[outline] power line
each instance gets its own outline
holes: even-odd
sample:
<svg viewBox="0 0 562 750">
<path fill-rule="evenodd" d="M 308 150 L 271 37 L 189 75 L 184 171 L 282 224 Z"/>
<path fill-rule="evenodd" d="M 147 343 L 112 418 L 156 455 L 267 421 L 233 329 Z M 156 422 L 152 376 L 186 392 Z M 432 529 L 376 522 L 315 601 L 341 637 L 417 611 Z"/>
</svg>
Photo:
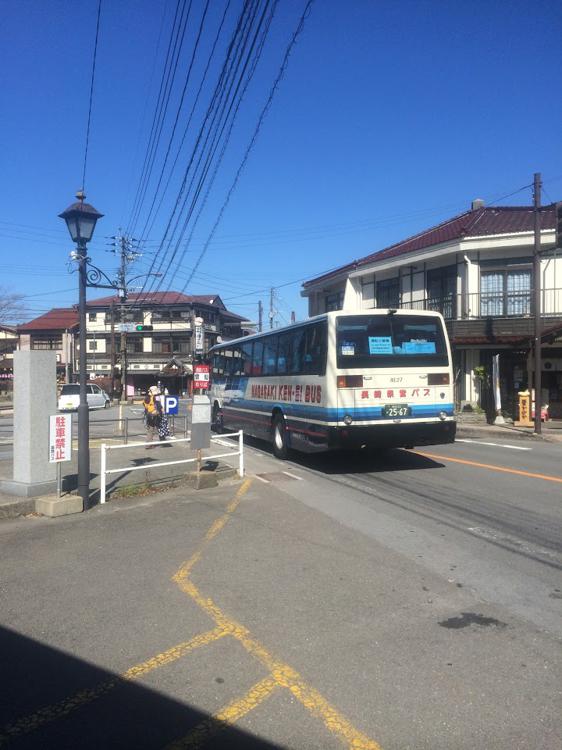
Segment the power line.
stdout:
<svg viewBox="0 0 562 750">
<path fill-rule="evenodd" d="M 128 231 L 132 228 L 137 211 L 137 206 L 145 184 L 148 164 L 153 149 L 154 141 L 162 115 L 162 108 L 163 102 L 166 97 L 165 91 L 168 85 L 173 55 L 179 33 L 178 16 L 181 6 L 180 26 L 181 24 L 181 18 L 185 9 L 185 0 L 177 0 L 173 19 L 158 93 L 146 150 L 136 191 L 132 206 L 130 218 L 127 227 Z M 169 91 L 166 98 L 169 99 Z"/>
<path fill-rule="evenodd" d="M 202 37 L 203 29 L 209 6 L 211 0 L 206 0 L 205 6 L 201 18 L 192 54 L 181 95 L 171 133 L 154 194 L 145 222 L 144 226 L 140 234 L 141 240 L 147 229 L 155 204 L 165 172 L 180 116 L 182 110 L 194 63 L 198 48 Z"/>
<path fill-rule="evenodd" d="M 95 74 L 99 33 L 101 9 L 101 4 L 102 0 L 98 0 L 98 5 L 95 40 L 94 47 L 91 76 L 89 100 L 87 124 L 84 156 L 82 180 L 82 190 L 85 191 L 85 184 L 87 161 L 91 120 L 93 98 L 93 94 Z"/>
<path fill-rule="evenodd" d="M 162 268 L 170 248 L 179 223 L 179 216 L 176 220 L 172 233 L 168 236 L 177 211 L 178 211 L 193 163 L 209 122 L 209 128 L 212 129 L 218 115 L 217 103 L 224 97 L 228 79 L 234 64 L 231 60 L 234 51 L 235 60 L 240 48 L 241 35 L 247 38 L 248 32 L 248 24 L 255 16 L 257 9 L 257 4 L 253 3 L 254 7 L 253 13 L 247 14 L 251 3 L 245 2 L 230 41 L 220 73 L 202 123 L 179 189 L 177 197 L 155 258 L 151 266 L 151 270 L 155 267 L 156 261 L 165 245 L 167 245 L 164 255 L 160 260 L 158 270 Z M 203 142 L 203 150 L 197 162 L 195 169 L 199 168 L 204 150 L 207 145 L 211 129 Z M 191 184 L 186 197 L 182 201 L 184 208 L 195 178 L 192 177 Z M 172 258 L 168 265 L 168 269 L 172 261 L 177 248 L 172 254 Z M 146 285 L 143 285 L 142 295 L 146 291 Z"/>
<path fill-rule="evenodd" d="M 177 148 L 174 160 L 169 172 L 167 181 L 161 196 L 156 210 L 153 215 L 150 225 L 146 231 L 150 234 L 157 216 L 161 208 L 165 196 L 168 190 L 186 139 L 193 116 L 199 101 L 202 90 L 209 71 L 224 24 L 232 0 L 227 0 L 221 21 L 217 30 L 213 43 L 199 86 L 197 93 L 194 99 L 190 113 L 179 144 Z"/>
<path fill-rule="evenodd" d="M 182 292 L 186 289 L 203 258 L 222 219 L 224 212 L 228 205 L 252 150 L 254 146 L 266 116 L 270 108 L 274 97 L 280 83 L 285 73 L 289 59 L 297 40 L 303 30 L 305 22 L 310 13 L 314 0 L 308 0 L 295 31 L 288 45 L 280 68 L 261 113 L 251 139 L 247 147 L 241 163 L 237 171 L 233 182 L 222 205 L 207 241 L 196 262 L 194 268 L 182 290 Z"/>
<path fill-rule="evenodd" d="M 176 273 L 180 268 L 207 200 L 224 157 L 231 135 L 239 108 L 254 73 L 268 33 L 278 0 L 275 0 L 263 33 L 261 31 L 269 3 L 265 5 L 262 15 L 258 23 L 251 46 L 242 70 L 239 76 L 234 95 L 230 98 L 230 92 L 234 83 L 234 76 L 231 83 L 228 94 L 222 106 L 221 119 L 229 99 L 230 105 L 219 131 L 220 119 L 215 132 L 200 178 L 178 238 L 159 287 L 163 282 L 178 252 L 189 223 L 194 213 L 196 204 L 203 189 L 205 179 L 210 170 L 216 152 L 230 117 L 230 123 L 224 139 L 221 151 L 216 161 L 215 166 L 197 213 L 194 220 L 190 235 L 176 264 Z M 240 94 L 240 87 L 260 33 L 262 34 L 250 71 Z M 233 103 L 238 95 L 238 99 L 235 108 Z M 172 286 L 174 275 L 167 288 Z M 176 230 L 179 220 L 179 216 L 175 226 Z M 242 58 L 240 57 L 237 70 Z M 190 189 L 193 185 L 193 178 Z"/>
</svg>

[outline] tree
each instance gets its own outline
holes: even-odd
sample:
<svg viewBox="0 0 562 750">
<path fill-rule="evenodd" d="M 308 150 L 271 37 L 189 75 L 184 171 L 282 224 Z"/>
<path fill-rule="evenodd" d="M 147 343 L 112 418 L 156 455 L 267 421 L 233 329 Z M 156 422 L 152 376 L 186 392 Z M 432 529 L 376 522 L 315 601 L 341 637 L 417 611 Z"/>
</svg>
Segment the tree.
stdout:
<svg viewBox="0 0 562 750">
<path fill-rule="evenodd" d="M 24 295 L 12 292 L 7 287 L 0 287 L 0 323 L 16 322 L 20 320 L 25 316 L 26 310 L 23 301 L 25 299 Z"/>
</svg>

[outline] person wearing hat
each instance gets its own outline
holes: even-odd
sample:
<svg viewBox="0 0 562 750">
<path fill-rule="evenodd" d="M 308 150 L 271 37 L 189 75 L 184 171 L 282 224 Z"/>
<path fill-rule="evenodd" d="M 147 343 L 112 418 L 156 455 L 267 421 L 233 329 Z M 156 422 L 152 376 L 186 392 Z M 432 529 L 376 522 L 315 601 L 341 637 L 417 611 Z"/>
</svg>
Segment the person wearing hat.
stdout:
<svg viewBox="0 0 562 750">
<path fill-rule="evenodd" d="M 157 398 L 159 394 L 159 390 L 157 386 L 151 386 L 148 390 L 143 401 L 145 421 L 147 433 L 146 436 L 146 443 L 154 442 L 160 425 L 162 413 L 162 406 L 160 400 Z M 146 445 L 147 450 L 155 446 L 150 445 Z"/>
</svg>

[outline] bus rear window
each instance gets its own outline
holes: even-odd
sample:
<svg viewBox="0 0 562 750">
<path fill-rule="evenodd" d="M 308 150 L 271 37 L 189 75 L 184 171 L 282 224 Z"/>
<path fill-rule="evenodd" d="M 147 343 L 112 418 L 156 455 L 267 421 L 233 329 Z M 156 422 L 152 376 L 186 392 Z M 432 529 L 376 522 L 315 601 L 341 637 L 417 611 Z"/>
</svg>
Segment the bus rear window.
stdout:
<svg viewBox="0 0 562 750">
<path fill-rule="evenodd" d="M 359 368 L 431 366 L 448 366 L 448 358 L 446 344 L 441 322 L 438 318 L 412 315 L 385 315 L 341 316 L 337 317 L 337 365 L 338 369 Z"/>
</svg>

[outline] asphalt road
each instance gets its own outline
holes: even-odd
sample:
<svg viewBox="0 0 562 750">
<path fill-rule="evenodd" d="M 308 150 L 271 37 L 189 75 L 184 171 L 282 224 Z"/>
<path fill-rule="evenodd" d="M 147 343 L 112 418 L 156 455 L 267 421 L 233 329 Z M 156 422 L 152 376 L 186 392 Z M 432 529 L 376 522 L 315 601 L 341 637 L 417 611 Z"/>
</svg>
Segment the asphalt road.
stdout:
<svg viewBox="0 0 562 750">
<path fill-rule="evenodd" d="M 187 495 L 180 491 L 112 503 L 83 515 L 53 521 L 33 518 L 0 523 L 3 556 L 0 612 L 6 701 L 0 705 L 0 746 L 57 748 L 142 747 L 379 748 L 389 749 L 539 748 L 558 750 L 562 745 L 562 491 L 561 446 L 530 441 L 476 441 L 412 451 L 392 451 L 383 456 L 335 454 L 277 462 L 263 444 L 253 443 L 245 454 L 250 481 Z"/>
</svg>

